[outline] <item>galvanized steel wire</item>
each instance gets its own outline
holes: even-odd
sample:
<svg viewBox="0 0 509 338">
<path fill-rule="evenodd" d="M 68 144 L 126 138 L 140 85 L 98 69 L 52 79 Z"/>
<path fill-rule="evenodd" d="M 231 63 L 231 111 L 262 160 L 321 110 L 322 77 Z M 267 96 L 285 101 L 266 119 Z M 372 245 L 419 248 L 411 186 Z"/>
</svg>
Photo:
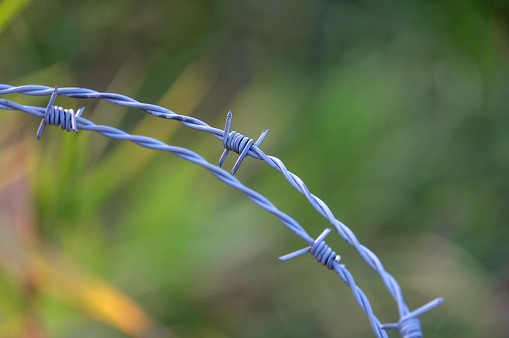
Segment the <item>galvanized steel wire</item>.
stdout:
<svg viewBox="0 0 509 338">
<path fill-rule="evenodd" d="M 235 131 L 229 132 L 232 114 L 228 112 L 225 130 L 215 128 L 196 118 L 178 114 L 166 108 L 151 104 L 142 103 L 123 95 L 112 93 L 105 93 L 78 87 L 54 88 L 38 85 L 13 86 L 0 84 L 0 94 L 10 94 L 14 93 L 37 96 L 52 95 L 49 104 L 46 108 L 21 105 L 6 99 L 0 99 L 0 109 L 17 110 L 42 118 L 41 125 L 37 134 L 39 138 L 45 124 L 59 125 L 67 131 L 87 130 L 94 131 L 111 138 L 131 141 L 141 146 L 157 150 L 167 151 L 207 169 L 215 176 L 225 183 L 241 191 L 256 204 L 276 216 L 289 229 L 308 243 L 308 247 L 280 258 L 285 260 L 310 251 L 320 263 L 335 271 L 351 289 L 359 305 L 366 314 L 377 337 L 387 337 L 386 329 L 399 329 L 401 336 L 407 338 L 423 337 L 418 316 L 424 312 L 440 304 L 444 298 L 438 298 L 411 312 L 405 302 L 399 285 L 394 277 L 386 271 L 378 257 L 369 249 L 362 245 L 351 229 L 336 218 L 326 203 L 310 192 L 306 185 L 299 177 L 288 170 L 280 159 L 266 154 L 259 147 L 268 131 L 264 131 L 256 142 Z M 283 175 L 294 188 L 306 197 L 309 202 L 333 227 L 346 241 L 356 249 L 361 256 L 379 275 L 398 306 L 399 318 L 397 323 L 382 325 L 373 312 L 366 296 L 358 286 L 344 264 L 339 264 L 340 257 L 322 240 L 328 234 L 327 230 L 315 240 L 309 236 L 302 226 L 289 216 L 278 209 L 265 197 L 244 185 L 233 175 L 247 155 L 264 161 Z M 56 94 L 81 99 L 99 99 L 123 106 L 140 109 L 157 117 L 178 121 L 188 127 L 209 133 L 223 141 L 224 152 L 220 162 L 221 166 L 229 150 L 240 154 L 231 174 L 217 166 L 210 163 L 196 153 L 188 149 L 170 145 L 146 136 L 132 135 L 110 126 L 97 125 L 82 116 L 83 108 L 76 112 L 52 105 Z"/>
</svg>

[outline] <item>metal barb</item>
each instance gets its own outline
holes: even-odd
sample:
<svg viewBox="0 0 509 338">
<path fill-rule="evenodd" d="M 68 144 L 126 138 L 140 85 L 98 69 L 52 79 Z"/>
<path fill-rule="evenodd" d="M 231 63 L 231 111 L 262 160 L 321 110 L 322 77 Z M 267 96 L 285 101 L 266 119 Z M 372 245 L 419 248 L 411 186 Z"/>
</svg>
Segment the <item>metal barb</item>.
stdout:
<svg viewBox="0 0 509 338">
<path fill-rule="evenodd" d="M 291 259 L 309 252 L 311 252 L 312 248 L 312 245 L 305 248 L 296 251 L 286 255 L 279 257 L 279 260 L 284 261 Z M 324 240 L 327 235 L 331 232 L 331 228 L 326 228 L 316 239 L 313 245 L 319 243 Z"/>
<path fill-rule="evenodd" d="M 243 149 L 234 166 L 232 169 L 231 174 L 234 175 L 243 160 L 247 154 L 247 153 L 251 147 L 254 143 L 254 142 L 251 138 Z"/>
<path fill-rule="evenodd" d="M 225 149 L 219 161 L 219 166 L 222 166 L 230 150 L 234 150 L 236 152 L 240 155 L 232 169 L 231 174 L 234 175 L 245 157 L 246 157 L 249 151 L 253 145 L 258 146 L 262 143 L 266 136 L 269 130 L 264 130 L 256 142 L 250 139 L 246 142 L 247 137 L 244 136 L 236 132 L 231 132 L 230 134 L 230 129 L 232 117 L 231 109 L 227 114 L 227 115 L 223 137 L 223 144 Z M 243 149 L 238 149 L 239 146 Z"/>
<path fill-rule="evenodd" d="M 58 86 L 55 86 L 45 111 L 45 114 L 41 122 L 37 132 L 37 137 L 39 141 L 40 139 L 40 138 L 44 129 L 46 122 L 52 108 L 52 106 L 55 100 L 58 93 Z"/>
<path fill-rule="evenodd" d="M 228 111 L 225 126 L 223 137 L 223 144 L 225 149 L 221 157 L 219 162 L 219 166 L 221 167 L 229 152 L 229 150 L 227 147 L 227 141 L 229 136 L 229 132 L 231 123 L 232 115 L 231 110 Z"/>
<path fill-rule="evenodd" d="M 58 86 L 55 86 L 53 92 L 49 101 L 37 132 L 37 137 L 39 141 L 43 131 L 46 124 L 59 125 L 64 129 L 68 131 L 78 132 L 76 118 L 79 118 L 84 111 L 85 107 L 80 108 L 76 114 L 75 114 L 73 109 L 65 109 L 56 106 L 52 107 L 58 93 Z"/>
<path fill-rule="evenodd" d="M 403 323 L 407 322 L 408 320 L 416 318 L 422 314 L 434 308 L 439 305 L 444 301 L 444 297 L 439 297 L 435 299 L 418 308 L 402 317 L 400 319 L 398 323 L 389 323 L 380 325 L 380 329 L 386 330 L 389 329 L 401 329 Z"/>
</svg>

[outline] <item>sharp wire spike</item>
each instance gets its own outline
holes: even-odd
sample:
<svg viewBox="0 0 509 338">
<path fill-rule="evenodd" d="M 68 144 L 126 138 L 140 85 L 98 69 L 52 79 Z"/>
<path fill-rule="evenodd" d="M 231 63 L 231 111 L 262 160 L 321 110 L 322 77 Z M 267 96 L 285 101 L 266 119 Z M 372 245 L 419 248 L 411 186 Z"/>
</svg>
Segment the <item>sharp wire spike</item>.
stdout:
<svg viewBox="0 0 509 338">
<path fill-rule="evenodd" d="M 76 113 L 75 115 L 72 115 L 73 123 L 73 129 L 74 133 L 78 133 L 77 124 L 76 118 L 79 118 L 85 109 L 85 107 L 81 107 Z"/>
<path fill-rule="evenodd" d="M 46 123 L 54 102 L 58 93 L 58 86 L 55 86 L 45 111 L 44 117 L 42 119 L 39 127 L 37 133 L 37 137 L 39 141 L 44 129 Z"/>
<path fill-rule="evenodd" d="M 409 316 L 416 317 L 430 310 L 439 305 L 444 301 L 444 297 L 439 297 L 433 300 L 414 310 L 407 315 Z"/>
<path fill-rule="evenodd" d="M 73 109 L 70 109 L 71 123 L 72 131 L 73 129 L 74 133 L 77 133 L 76 118 L 75 114 Z"/>
<path fill-rule="evenodd" d="M 284 261 L 294 258 L 303 254 L 307 253 L 311 251 L 311 246 L 308 246 L 308 247 L 301 249 L 286 255 L 279 257 L 279 260 Z"/>
<path fill-rule="evenodd" d="M 76 114 L 77 119 L 78 118 L 82 116 L 81 115 L 85 109 L 85 107 L 81 107 Z"/>
<path fill-rule="evenodd" d="M 315 241 L 315 243 L 319 242 L 324 240 L 327 235 L 331 232 L 331 229 L 330 228 L 326 228 L 317 238 Z"/>
<path fill-rule="evenodd" d="M 221 168 L 229 152 L 229 150 L 227 147 L 227 142 L 229 137 L 229 133 L 232 117 L 232 115 L 231 110 L 228 111 L 226 120 L 225 127 L 223 135 L 223 143 L 225 150 L 224 150 L 219 162 L 219 165 Z"/>
<path fill-rule="evenodd" d="M 258 146 L 262 143 L 269 131 L 268 129 L 266 130 L 264 130 L 258 139 L 255 143 L 255 144 L 253 145 Z"/>
<path fill-rule="evenodd" d="M 224 150 L 219 162 L 219 166 L 222 167 L 222 165 L 224 162 L 229 152 L 229 150 L 225 148 L 225 150 Z"/>
<path fill-rule="evenodd" d="M 231 174 L 234 175 L 241 163 L 247 154 L 252 144 L 253 146 L 254 142 L 252 139 L 250 139 L 242 151 L 240 155 L 237 160 L 232 169 Z"/>
<path fill-rule="evenodd" d="M 223 137 L 223 144 L 225 148 L 226 148 L 228 136 L 229 136 L 229 132 L 232 118 L 232 113 L 230 109 L 228 113 L 227 112 L 227 117 L 226 121 L 225 126 Z"/>
</svg>

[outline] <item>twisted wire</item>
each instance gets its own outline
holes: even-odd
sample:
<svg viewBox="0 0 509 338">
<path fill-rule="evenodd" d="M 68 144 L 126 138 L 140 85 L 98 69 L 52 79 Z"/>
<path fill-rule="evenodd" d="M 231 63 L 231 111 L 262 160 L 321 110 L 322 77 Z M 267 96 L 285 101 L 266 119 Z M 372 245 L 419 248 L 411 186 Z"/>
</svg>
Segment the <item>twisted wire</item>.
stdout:
<svg viewBox="0 0 509 338">
<path fill-rule="evenodd" d="M 383 282 L 397 304 L 400 319 L 410 314 L 410 310 L 404 301 L 400 286 L 392 275 L 387 272 L 378 257 L 368 248 L 362 245 L 350 228 L 336 218 L 328 206 L 319 198 L 310 192 L 302 180 L 286 168 L 282 161 L 275 157 L 267 155 L 255 144 L 245 145 L 240 156 L 232 171 L 233 174 L 243 158 L 248 155 L 255 158 L 263 160 L 273 168 L 282 173 L 291 185 L 308 199 L 310 203 L 323 217 L 329 221 L 334 228 L 348 243 L 354 247 L 371 268 L 375 270 L 381 277 Z M 222 158 L 225 157 L 229 148 L 236 149 L 236 147 L 227 145 L 232 133 L 229 133 L 229 119 L 231 122 L 231 112 L 227 118 L 227 127 L 224 131 L 210 126 L 204 122 L 195 118 L 177 114 L 170 110 L 156 105 L 141 103 L 131 98 L 119 94 L 109 93 L 103 93 L 88 89 L 72 87 L 59 89 L 60 95 L 78 98 L 96 98 L 101 99 L 124 106 L 141 109 L 155 116 L 168 119 L 176 120 L 191 128 L 208 132 L 222 140 L 225 148 Z M 18 86 L 18 87 L 0 84 L 0 94 L 19 93 L 30 95 L 47 95 L 52 91 L 50 87 L 35 85 Z"/>
<path fill-rule="evenodd" d="M 220 180 L 243 193 L 258 206 L 267 211 L 275 215 L 288 229 L 311 245 L 315 242 L 307 233 L 298 222 L 288 215 L 276 208 L 267 198 L 255 191 L 245 186 L 236 178 L 221 168 L 210 163 L 196 153 L 188 149 L 170 145 L 163 142 L 146 136 L 132 135 L 113 127 L 101 125 L 97 125 L 90 121 L 82 117 L 77 117 L 76 120 L 80 129 L 83 130 L 95 131 L 107 137 L 122 140 L 127 140 L 144 147 L 157 150 L 166 151 L 193 163 L 205 168 Z M 380 322 L 373 312 L 370 304 L 365 294 L 356 284 L 350 272 L 342 265 L 334 268 L 338 274 L 352 290 L 354 295 L 362 310 L 367 314 L 371 325 L 377 337 L 385 338 L 388 337 L 385 331 L 380 328 L 381 326 Z M 45 111 L 42 107 L 25 106 L 5 99 L 0 99 L 0 109 L 17 110 L 22 111 L 40 117 L 44 117 Z"/>
</svg>

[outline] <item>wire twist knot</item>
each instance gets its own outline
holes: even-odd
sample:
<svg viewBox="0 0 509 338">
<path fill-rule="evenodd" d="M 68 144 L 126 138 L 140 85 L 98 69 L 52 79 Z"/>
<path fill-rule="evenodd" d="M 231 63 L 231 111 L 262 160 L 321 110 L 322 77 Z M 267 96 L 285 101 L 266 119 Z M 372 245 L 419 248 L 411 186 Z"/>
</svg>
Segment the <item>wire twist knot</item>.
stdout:
<svg viewBox="0 0 509 338">
<path fill-rule="evenodd" d="M 242 161 L 248 153 L 252 146 L 258 146 L 262 143 L 268 132 L 268 130 L 264 130 L 256 142 L 252 139 L 249 138 L 235 131 L 229 132 L 232 116 L 231 111 L 228 111 L 223 138 L 223 144 L 225 149 L 221 157 L 219 162 L 219 166 L 221 167 L 228 154 L 230 150 L 240 155 L 233 168 L 230 174 L 234 175 L 240 165 Z"/>
<path fill-rule="evenodd" d="M 330 233 L 331 229 L 326 228 L 315 241 L 312 245 L 302 249 L 286 255 L 279 258 L 280 260 L 285 261 L 298 256 L 306 253 L 311 252 L 318 262 L 327 267 L 328 269 L 333 270 L 334 268 L 334 262 L 338 263 L 340 260 L 342 258 L 325 243 L 324 238 Z"/>
<path fill-rule="evenodd" d="M 74 133 L 78 133 L 76 118 L 80 117 L 85 108 L 84 107 L 80 108 L 76 114 L 75 114 L 73 109 L 65 109 L 61 107 L 57 106 L 52 106 L 58 93 L 58 87 L 56 86 L 52 94 L 47 106 L 43 117 L 37 132 L 37 137 L 39 140 L 46 124 L 57 126 L 61 125 L 61 128 L 69 132 L 72 130 Z"/>
</svg>

